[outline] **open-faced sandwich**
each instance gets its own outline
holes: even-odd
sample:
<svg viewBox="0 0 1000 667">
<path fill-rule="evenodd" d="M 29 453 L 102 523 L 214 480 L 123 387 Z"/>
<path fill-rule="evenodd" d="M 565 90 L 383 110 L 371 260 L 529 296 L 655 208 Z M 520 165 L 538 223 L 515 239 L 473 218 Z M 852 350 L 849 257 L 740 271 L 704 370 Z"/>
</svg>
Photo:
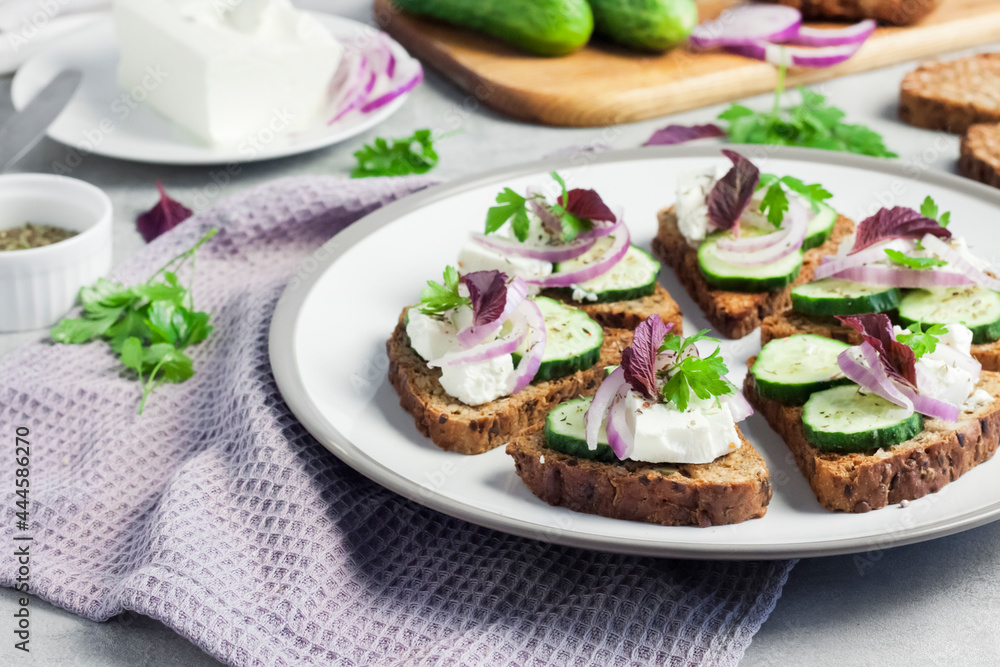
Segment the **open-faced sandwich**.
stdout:
<svg viewBox="0 0 1000 667">
<path fill-rule="evenodd" d="M 918 211 L 904 207 L 885 208 L 859 223 L 856 234 L 847 238 L 836 255 L 824 258 L 814 273 L 815 281 L 792 289 L 791 310 L 765 319 L 761 328 L 762 343 L 797 333 L 810 333 L 834 338 L 857 344 L 863 339 L 860 333 L 839 323 L 834 317 L 886 311 L 902 327 L 940 327 L 952 323 L 961 323 L 972 331 L 972 353 L 987 370 L 1000 371 L 1000 283 L 987 263 L 971 253 L 966 242 L 948 229 L 950 214 L 940 212 L 936 203 L 929 196 Z"/>
<path fill-rule="evenodd" d="M 604 329 L 584 312 L 547 297 L 529 298 L 525 281 L 494 270 L 472 272 L 462 276 L 452 267 L 446 267 L 443 284 L 428 280 L 417 305 L 405 308 L 387 345 L 390 380 L 400 397 L 401 406 L 413 416 L 418 429 L 440 447 L 465 454 L 481 453 L 509 441 L 513 436 L 540 423 L 551 408 L 567 398 L 594 393 L 607 366 L 617 363 L 632 334 L 628 330 Z"/>
<path fill-rule="evenodd" d="M 606 327 L 631 329 L 648 316 L 658 314 L 664 322 L 681 327 L 681 315 L 677 304 L 658 282 L 660 263 L 643 250 L 633 245 L 621 212 L 614 212 L 593 189 L 569 188 L 556 172 L 551 173 L 559 194 L 554 199 L 545 195 L 541 188 L 529 190 L 524 197 L 507 187 L 496 196 L 497 205 L 489 209 L 484 233 L 474 233 L 461 251 L 457 265 L 462 273 L 493 269 L 521 277 L 533 291 L 578 307 Z"/>
<path fill-rule="evenodd" d="M 695 344 L 706 339 L 703 331 L 686 339 L 674 334 L 655 316 L 637 326 L 631 346 L 624 351 L 620 366 L 608 375 L 593 398 L 573 398 L 549 412 L 543 428 L 514 438 L 505 451 L 514 458 L 517 473 L 533 493 L 550 504 L 609 517 L 670 525 L 710 526 L 736 523 L 764 515 L 772 493 L 766 464 L 736 426 L 753 411 L 726 375 L 728 370 L 717 348 L 704 357 Z"/>
<path fill-rule="evenodd" d="M 834 253 L 840 240 L 851 232 L 854 224 L 824 203 L 831 195 L 817 184 L 807 184 L 792 176 L 762 175 L 752 162 L 734 151 L 722 151 L 734 164 L 726 173 L 714 168 L 680 175 L 676 204 L 660 212 L 658 233 L 652 245 L 655 254 L 674 268 L 681 283 L 718 331 L 731 338 L 741 338 L 759 326 L 764 317 L 787 309 L 792 285 L 808 282 L 822 255 Z"/>
<path fill-rule="evenodd" d="M 895 328 L 885 313 L 840 317 L 842 323 L 857 332 L 862 341 L 856 346 L 814 335 L 796 335 L 767 342 L 758 357 L 749 359 L 751 369 L 743 385 L 747 398 L 784 440 L 821 504 L 828 509 L 849 512 L 865 512 L 936 492 L 994 454 L 1000 438 L 1000 374 L 983 370 L 970 351 L 973 332 L 957 322 L 927 330 Z"/>
</svg>

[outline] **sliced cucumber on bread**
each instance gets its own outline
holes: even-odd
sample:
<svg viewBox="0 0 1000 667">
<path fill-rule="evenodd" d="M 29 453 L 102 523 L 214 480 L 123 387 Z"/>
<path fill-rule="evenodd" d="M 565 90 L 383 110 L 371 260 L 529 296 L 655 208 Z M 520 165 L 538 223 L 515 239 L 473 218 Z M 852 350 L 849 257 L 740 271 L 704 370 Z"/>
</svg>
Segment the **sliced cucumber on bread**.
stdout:
<svg viewBox="0 0 1000 667">
<path fill-rule="evenodd" d="M 876 286 L 835 278 L 826 278 L 797 286 L 791 291 L 792 310 L 808 315 L 827 316 L 887 312 L 899 306 L 901 296 L 900 290 L 894 287 Z"/>
<path fill-rule="evenodd" d="M 910 327 L 918 323 L 924 325 L 960 323 L 972 330 L 974 344 L 984 344 L 1000 339 L 1000 293 L 985 288 L 973 286 L 958 288 L 917 289 L 906 294 L 901 300 L 898 307 L 899 321 L 902 326 Z"/>
<path fill-rule="evenodd" d="M 546 297 L 536 297 L 535 302 L 544 316 L 546 327 L 546 343 L 540 366 L 535 376 L 534 383 L 564 377 L 593 366 L 599 358 L 603 341 L 603 331 L 601 326 L 583 311 L 567 306 L 554 299 Z M 522 357 L 524 351 L 513 353 L 513 359 L 516 367 Z"/>
<path fill-rule="evenodd" d="M 888 448 L 911 439 L 923 430 L 923 418 L 919 413 L 902 408 L 875 394 L 860 392 L 858 385 L 836 387 L 812 394 L 804 406 L 802 412 L 803 429 L 806 439 L 818 449 L 825 451 L 844 452 L 862 452 Z"/>
<path fill-rule="evenodd" d="M 849 347 L 846 343 L 815 335 L 803 334 L 769 341 L 762 349 L 750 371 L 753 375 L 759 395 L 764 398 L 790 405 L 803 405 L 812 394 L 838 385 L 850 383 L 839 368 L 837 356 Z"/>
<path fill-rule="evenodd" d="M 748 266 L 733 264 L 721 258 L 717 244 L 722 235 L 714 235 L 707 238 L 698 248 L 697 256 L 699 268 L 707 283 L 718 289 L 736 292 L 759 293 L 783 289 L 794 281 L 802 268 L 803 260 L 803 253 L 797 250 L 774 262 L 757 266 Z"/>
<path fill-rule="evenodd" d="M 833 208 L 825 204 L 820 203 L 818 206 L 819 210 L 808 224 L 806 235 L 801 248 L 803 252 L 823 245 L 831 235 L 838 219 L 838 215 Z"/>
<path fill-rule="evenodd" d="M 559 293 L 572 300 L 582 303 L 603 303 L 632 300 L 652 295 L 655 291 L 661 264 L 645 251 L 633 245 L 628 248 L 623 258 L 608 271 L 597 277 L 573 287 L 560 289 Z M 556 264 L 555 272 L 573 271 L 581 269 L 603 253 L 611 242 L 611 239 L 600 239 L 591 250 L 577 258 Z"/>
<path fill-rule="evenodd" d="M 608 442 L 606 431 L 603 424 L 599 433 L 597 449 L 591 450 L 587 445 L 585 431 L 585 416 L 592 403 L 592 397 L 574 399 L 560 404 L 547 415 L 544 429 L 545 443 L 550 448 L 569 455 L 596 461 L 611 463 L 618 461 Z"/>
</svg>

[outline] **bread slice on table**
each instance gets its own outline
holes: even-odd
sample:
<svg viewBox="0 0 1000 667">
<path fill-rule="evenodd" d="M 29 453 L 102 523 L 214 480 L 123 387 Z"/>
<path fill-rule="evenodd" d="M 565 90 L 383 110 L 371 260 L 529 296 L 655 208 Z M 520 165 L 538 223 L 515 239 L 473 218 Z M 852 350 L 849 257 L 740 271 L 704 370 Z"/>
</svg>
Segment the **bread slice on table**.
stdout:
<svg viewBox="0 0 1000 667">
<path fill-rule="evenodd" d="M 515 437 L 507 446 L 506 452 L 514 458 L 517 473 L 532 492 L 545 502 L 577 511 L 609 517 L 672 526 L 692 525 L 704 527 L 737 523 L 765 515 L 771 496 L 771 485 L 765 461 L 741 433 L 742 447 L 707 464 L 668 464 L 630 461 L 603 463 L 569 455 L 547 448 L 541 430 Z"/>
<path fill-rule="evenodd" d="M 968 128 L 961 141 L 958 168 L 959 173 L 966 177 L 996 188 L 1000 188 L 1000 124 L 975 124 Z"/>
<path fill-rule="evenodd" d="M 853 329 L 842 325 L 832 317 L 812 316 L 798 313 L 790 309 L 783 313 L 766 317 L 761 325 L 761 344 L 764 345 L 771 340 L 798 334 L 813 334 L 842 341 L 852 345 L 859 345 L 863 340 L 860 334 Z M 971 346 L 971 354 L 981 363 L 983 370 L 992 371 L 1000 371 L 1000 340 Z"/>
<path fill-rule="evenodd" d="M 396 327 L 387 343 L 390 381 L 400 397 L 400 405 L 413 416 L 417 429 L 435 444 L 443 449 L 464 454 L 479 454 L 506 443 L 515 435 L 543 424 L 546 414 L 560 402 L 575 397 L 593 395 L 604 377 L 604 367 L 620 363 L 621 351 L 631 343 L 632 331 L 604 328 L 604 339 L 598 362 L 592 367 L 562 378 L 531 384 L 516 395 L 504 397 L 483 405 L 470 406 L 447 394 L 439 383 L 441 369 L 429 367 L 410 346 L 403 319 L 405 308 Z"/>
<path fill-rule="evenodd" d="M 781 290 L 759 293 L 745 293 L 720 290 L 709 285 L 700 271 L 697 256 L 697 248 L 690 246 L 680 231 L 673 206 L 660 210 L 658 232 L 652 243 L 652 250 L 657 257 L 674 268 L 679 280 L 713 325 L 720 333 L 729 338 L 741 338 L 756 329 L 764 318 L 772 314 L 782 312 L 791 305 L 790 295 L 792 287 L 808 282 L 812 279 L 813 272 L 823 256 L 835 254 L 841 240 L 854 231 L 854 222 L 840 214 L 830 236 L 823 245 L 806 251 L 801 271 L 792 284 Z"/>
<path fill-rule="evenodd" d="M 909 25 L 922 19 L 939 5 L 941 0 L 771 0 L 800 9 L 805 19 L 819 19 L 848 20 L 874 19 L 884 23 L 895 25 Z"/>
<path fill-rule="evenodd" d="M 753 375 L 748 372 L 744 384 L 744 395 L 785 442 L 821 504 L 828 510 L 861 513 L 933 493 L 994 455 L 1000 442 L 1000 393 L 1000 374 L 984 370 L 977 388 L 986 390 L 994 397 L 994 401 L 971 412 L 963 412 L 955 424 L 936 419 L 925 419 L 925 430 L 914 438 L 885 450 L 876 450 L 866 453 L 837 453 L 820 451 L 806 440 L 802 423 L 802 407 L 787 405 L 759 397 Z M 756 358 L 747 360 L 751 367 Z"/>
<path fill-rule="evenodd" d="M 570 300 L 557 291 L 546 290 L 544 294 L 573 307 L 579 308 L 603 327 L 634 330 L 636 326 L 653 314 L 659 314 L 664 323 L 674 323 L 673 332 L 679 334 L 682 330 L 682 315 L 678 305 L 664 287 L 657 283 L 653 295 L 631 300 L 601 303 L 589 303 Z"/>
<path fill-rule="evenodd" d="M 984 53 L 964 58 L 948 61 L 926 63 L 904 76 L 901 84 L 899 110 L 900 119 L 914 126 L 962 134 L 975 124 L 1000 122 L 1000 53 Z"/>
</svg>

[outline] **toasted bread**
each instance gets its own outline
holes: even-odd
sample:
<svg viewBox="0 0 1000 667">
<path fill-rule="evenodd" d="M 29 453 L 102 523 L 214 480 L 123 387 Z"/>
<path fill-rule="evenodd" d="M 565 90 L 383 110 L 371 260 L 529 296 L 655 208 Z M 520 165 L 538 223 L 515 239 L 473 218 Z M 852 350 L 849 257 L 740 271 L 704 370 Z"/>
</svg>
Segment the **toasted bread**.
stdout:
<svg viewBox="0 0 1000 667">
<path fill-rule="evenodd" d="M 926 63 L 906 75 L 902 81 L 900 91 L 899 116 L 901 120 L 914 126 L 962 134 L 975 124 L 1000 122 L 1000 53 L 984 53 L 969 57 L 948 61 Z"/>
<path fill-rule="evenodd" d="M 783 311 L 790 306 L 791 287 L 810 281 L 815 267 L 823 256 L 835 253 L 841 240 L 854 231 L 854 222 L 843 216 L 839 216 L 829 239 L 823 245 L 806 252 L 801 271 L 793 284 L 782 290 L 760 293 L 743 293 L 726 291 L 713 288 L 706 281 L 699 268 L 696 249 L 690 245 L 680 232 L 673 206 L 660 211 L 658 232 L 652 243 L 652 250 L 657 257 L 674 268 L 679 280 L 718 331 L 728 338 L 741 338 L 760 326 L 762 320 L 769 315 Z"/>
<path fill-rule="evenodd" d="M 545 415 L 560 402 L 583 395 L 592 395 L 604 377 L 604 367 L 620 363 L 621 351 L 631 343 L 632 331 L 618 329 L 604 329 L 604 339 L 599 360 L 594 366 L 565 377 L 530 385 L 516 395 L 504 397 L 480 406 L 470 406 L 447 394 L 439 383 L 440 369 L 430 367 L 411 348 L 402 315 L 387 344 L 390 381 L 400 397 L 401 406 L 413 416 L 417 429 L 440 448 L 464 454 L 479 454 L 506 443 L 514 436 L 544 422 Z"/>
<path fill-rule="evenodd" d="M 743 438 L 741 448 L 706 464 L 662 464 L 627 461 L 616 463 L 603 463 L 564 454 L 546 447 L 543 432 L 537 431 L 513 438 L 505 451 L 514 458 L 517 473 L 532 492 L 547 503 L 602 516 L 674 526 L 689 525 L 704 527 L 737 523 L 764 515 L 771 497 L 771 486 L 765 462 L 751 444 Z"/>
<path fill-rule="evenodd" d="M 832 317 L 820 317 L 805 315 L 788 309 L 783 313 L 766 317 L 761 325 L 761 344 L 763 345 L 775 338 L 782 338 L 797 334 L 814 334 L 843 341 L 855 346 L 863 341 L 861 335 L 853 329 L 841 325 Z M 992 342 L 972 345 L 971 353 L 981 364 L 985 371 L 1000 371 L 1000 340 Z"/>
<path fill-rule="evenodd" d="M 602 303 L 589 303 L 570 300 L 561 295 L 546 292 L 546 296 L 551 296 L 571 306 L 579 308 L 604 327 L 632 330 L 651 315 L 658 314 L 665 323 L 671 323 L 675 325 L 672 331 L 679 334 L 682 330 L 682 316 L 678 306 L 667 290 L 657 283 L 653 295 L 632 300 Z"/>
<path fill-rule="evenodd" d="M 962 138 L 960 148 L 960 157 L 958 165 L 959 174 L 993 187 L 1000 188 L 1000 124 L 978 124 L 970 126 Z"/>
<path fill-rule="evenodd" d="M 817 19 L 850 20 L 873 19 L 892 25 L 910 25 L 922 19 L 937 7 L 941 0 L 771 0 L 799 9 L 806 19 Z"/>
<path fill-rule="evenodd" d="M 747 373 L 743 394 L 785 442 L 821 504 L 829 510 L 859 513 L 918 498 L 938 491 L 944 486 L 993 456 L 1000 442 L 1000 389 L 1000 373 L 983 372 L 978 387 L 995 396 L 994 401 L 971 412 L 963 412 L 955 424 L 926 418 L 924 431 L 914 438 L 888 449 L 863 453 L 836 453 L 820 451 L 806 440 L 802 423 L 802 407 L 786 405 L 759 397 L 752 373 Z M 747 361 L 751 368 L 756 358 Z"/>
</svg>

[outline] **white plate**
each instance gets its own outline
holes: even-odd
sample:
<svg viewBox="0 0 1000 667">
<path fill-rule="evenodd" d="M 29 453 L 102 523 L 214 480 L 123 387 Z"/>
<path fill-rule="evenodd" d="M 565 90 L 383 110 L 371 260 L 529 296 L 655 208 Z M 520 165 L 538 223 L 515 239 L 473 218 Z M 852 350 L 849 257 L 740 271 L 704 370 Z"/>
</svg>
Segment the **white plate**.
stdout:
<svg viewBox="0 0 1000 667">
<path fill-rule="evenodd" d="M 425 280 L 439 277 L 445 264 L 453 263 L 468 232 L 481 229 L 484 212 L 502 185 L 520 191 L 530 184 L 545 183 L 549 171 L 556 168 L 576 187 L 597 187 L 607 201 L 623 204 L 634 243 L 646 248 L 656 231 L 656 211 L 674 201 L 674 180 L 679 171 L 723 163 L 717 147 L 640 149 L 587 157 L 587 166 L 570 157 L 501 170 L 428 190 L 382 208 L 334 238 L 300 268 L 301 279 L 290 286 L 279 303 L 271 326 L 270 357 L 278 385 L 290 408 L 312 434 L 342 460 L 384 486 L 431 508 L 492 528 L 552 542 L 618 552 L 664 556 L 733 559 L 814 556 L 866 551 L 938 537 L 992 521 L 1000 516 L 1000 460 L 984 463 L 938 493 L 912 502 L 906 510 L 895 505 L 865 514 L 835 514 L 821 508 L 782 442 L 757 414 L 743 424 L 745 433 L 767 460 L 775 492 L 766 517 L 737 525 L 707 528 L 667 527 L 594 516 L 547 505 L 526 490 L 502 447 L 474 457 L 442 451 L 419 434 L 386 378 L 385 342 L 404 306 L 415 301 Z M 883 204 L 918 206 L 928 193 L 953 216 L 952 230 L 967 237 L 975 250 L 989 258 L 1000 245 L 1000 226 L 994 225 L 1000 205 L 1000 192 L 951 175 L 921 172 L 901 163 L 819 151 L 745 147 L 747 156 L 770 155 L 756 160 L 762 171 L 796 176 L 808 182 L 819 182 L 836 195 L 832 203 L 843 213 L 858 220 Z M 757 330 L 744 339 L 721 344 L 735 382 L 741 384 L 747 358 L 760 350 Z M 667 267 L 660 280 L 682 306 L 687 333 L 710 326 Z"/>
<path fill-rule="evenodd" d="M 81 152 L 149 163 L 187 165 L 245 163 L 299 154 L 328 146 L 357 135 L 386 120 L 405 102 L 408 94 L 402 95 L 383 107 L 368 114 L 352 113 L 330 125 L 321 117 L 303 129 L 274 137 L 264 136 L 257 142 L 231 146 L 210 146 L 171 122 L 147 105 L 138 103 L 118 87 L 116 73 L 119 56 L 113 20 L 108 17 L 65 36 L 32 58 L 19 69 L 12 83 L 12 97 L 15 108 L 20 111 L 59 71 L 69 68 L 81 69 L 84 77 L 77 93 L 48 131 L 48 136 Z M 315 17 L 339 39 L 354 39 L 373 30 L 368 26 L 348 19 L 315 12 Z M 411 59 L 401 45 L 387 38 L 396 57 L 401 60 Z"/>
</svg>

